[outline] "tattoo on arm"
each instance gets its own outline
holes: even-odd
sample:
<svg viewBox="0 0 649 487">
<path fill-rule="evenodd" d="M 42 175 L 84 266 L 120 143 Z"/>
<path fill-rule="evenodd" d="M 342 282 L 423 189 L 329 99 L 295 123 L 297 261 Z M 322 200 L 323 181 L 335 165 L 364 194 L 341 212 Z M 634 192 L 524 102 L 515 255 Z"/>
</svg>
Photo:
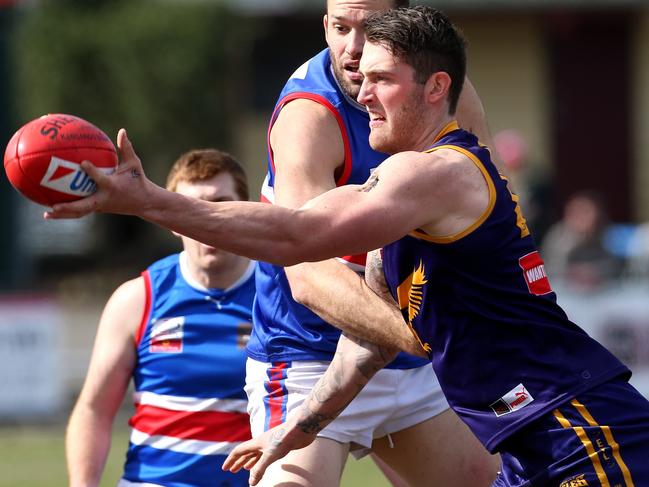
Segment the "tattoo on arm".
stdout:
<svg viewBox="0 0 649 487">
<path fill-rule="evenodd" d="M 305 408 L 309 411 L 305 418 L 298 422 L 298 426 L 302 432 L 309 434 L 315 434 L 319 432 L 340 413 L 337 410 L 333 415 L 321 414 L 312 411 L 306 403 Z"/>
<path fill-rule="evenodd" d="M 363 383 L 358 385 L 361 388 L 380 370 L 396 356 L 396 350 L 383 347 L 368 341 L 360 339 L 356 337 L 346 335 L 347 339 L 352 341 L 359 345 L 358 351 L 356 357 L 356 367 L 364 379 Z"/>
<path fill-rule="evenodd" d="M 383 268 L 383 262 L 380 249 L 368 252 L 366 265 L 365 280 L 368 287 L 384 300 L 390 303 L 396 304 L 385 279 Z"/>
<path fill-rule="evenodd" d="M 317 383 L 301 407 L 301 416 L 297 422 L 297 426 L 303 433 L 314 434 L 320 431 L 340 414 L 374 375 L 378 371 L 396 356 L 397 351 L 383 347 L 343 334 L 340 339 L 343 344 L 339 343 L 335 356 L 324 374 Z M 352 342 L 358 346 L 354 346 L 344 342 Z"/>
<path fill-rule="evenodd" d="M 368 180 L 365 182 L 361 188 L 361 191 L 365 192 L 369 192 L 373 189 L 375 188 L 379 181 L 378 173 L 374 172 L 370 175 L 370 176 Z"/>
<path fill-rule="evenodd" d="M 285 428 L 281 427 L 272 433 L 271 440 L 271 445 L 274 449 L 280 445 L 286 434 Z"/>
</svg>

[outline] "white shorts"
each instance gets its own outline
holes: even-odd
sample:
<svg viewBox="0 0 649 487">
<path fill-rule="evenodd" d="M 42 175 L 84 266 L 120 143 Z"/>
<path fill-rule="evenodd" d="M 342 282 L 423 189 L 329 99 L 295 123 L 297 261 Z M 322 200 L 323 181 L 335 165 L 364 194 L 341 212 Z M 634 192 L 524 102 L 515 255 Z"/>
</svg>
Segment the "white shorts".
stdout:
<svg viewBox="0 0 649 487">
<path fill-rule="evenodd" d="M 164 486 L 157 484 L 150 483 L 134 482 L 129 481 L 123 478 L 122 477 L 116 486 L 117 487 L 164 487 Z"/>
<path fill-rule="evenodd" d="M 368 453 L 373 440 L 407 428 L 429 419 L 448 409 L 448 404 L 442 392 L 431 365 L 411 369 L 381 369 L 359 394 L 336 419 L 317 435 L 343 443 L 353 443 L 353 455 L 359 458 Z M 272 427 L 285 421 L 287 414 L 302 403 L 329 365 L 327 361 L 296 361 L 285 363 L 266 363 L 247 358 L 245 391 L 248 396 L 248 410 L 251 420 L 252 437 L 256 437 Z"/>
</svg>

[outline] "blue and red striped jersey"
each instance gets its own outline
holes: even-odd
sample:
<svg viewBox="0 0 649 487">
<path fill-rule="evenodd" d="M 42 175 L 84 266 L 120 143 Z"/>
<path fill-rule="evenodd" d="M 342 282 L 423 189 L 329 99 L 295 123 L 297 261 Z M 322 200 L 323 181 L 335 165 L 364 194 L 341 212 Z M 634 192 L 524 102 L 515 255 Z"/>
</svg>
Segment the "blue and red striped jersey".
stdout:
<svg viewBox="0 0 649 487">
<path fill-rule="evenodd" d="M 125 480 L 169 486 L 216 486 L 225 481 L 230 485 L 248 486 L 248 474 L 236 475 L 221 471 L 221 466 L 227 454 L 239 443 L 251 438 L 246 396 L 244 391 L 246 354 L 245 347 L 251 328 L 251 310 L 254 297 L 254 262 L 240 279 L 228 289 L 207 289 L 191 279 L 185 264 L 185 253 L 172 255 L 154 263 L 143 274 L 147 292 L 147 307 L 136 339 L 137 363 L 133 376 L 136 411 L 129 422 L 132 428 L 124 475 Z"/>
<path fill-rule="evenodd" d="M 283 267 L 259 262 L 256 278 L 257 295 L 253 312 L 254 329 L 248 348 L 249 357 L 264 362 L 276 362 L 298 360 L 332 360 L 341 331 L 327 323 L 307 308 L 294 300 Z M 388 155 L 370 149 L 369 142 L 369 115 L 364 107 L 345 94 L 339 85 L 333 73 L 328 49 L 325 49 L 296 70 L 281 92 L 270 121 L 268 134 L 284 105 L 295 99 L 310 99 L 326 107 L 337 120 L 344 143 L 345 153 L 344 162 L 336 178 L 337 185 L 365 183 L 371 173 Z M 262 188 L 261 200 L 273 204 L 275 167 L 269 141 L 268 148 L 268 172 Z M 427 364 L 426 360 L 402 353 L 389 367 L 398 368 L 411 368 Z M 353 256 L 344 256 L 339 259 L 357 272 L 364 272 L 365 254 Z"/>
</svg>

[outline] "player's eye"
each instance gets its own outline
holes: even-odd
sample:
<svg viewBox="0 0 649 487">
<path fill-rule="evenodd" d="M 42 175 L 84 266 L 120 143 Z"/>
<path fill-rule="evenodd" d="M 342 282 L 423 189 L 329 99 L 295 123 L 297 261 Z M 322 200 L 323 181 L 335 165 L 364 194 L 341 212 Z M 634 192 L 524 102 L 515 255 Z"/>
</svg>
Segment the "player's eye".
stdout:
<svg viewBox="0 0 649 487">
<path fill-rule="evenodd" d="M 349 32 L 350 29 L 348 27 L 340 25 L 334 25 L 334 30 L 339 33 L 345 33 Z"/>
</svg>

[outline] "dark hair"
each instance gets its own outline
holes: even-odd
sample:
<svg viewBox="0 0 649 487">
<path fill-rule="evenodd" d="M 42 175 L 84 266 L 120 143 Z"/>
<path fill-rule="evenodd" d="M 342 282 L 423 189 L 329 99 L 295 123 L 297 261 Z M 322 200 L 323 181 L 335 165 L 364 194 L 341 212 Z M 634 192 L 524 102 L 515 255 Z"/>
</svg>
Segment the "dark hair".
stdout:
<svg viewBox="0 0 649 487">
<path fill-rule="evenodd" d="M 391 0 L 392 6 L 391 8 L 405 8 L 409 7 L 411 1 L 407 0 Z M 329 11 L 328 10 L 328 4 L 329 0 L 325 0 L 325 12 Z"/>
<path fill-rule="evenodd" d="M 418 6 L 410 8 L 402 8 L 373 13 L 365 21 L 366 41 L 383 45 L 395 56 L 414 68 L 415 74 L 415 81 L 424 84 L 434 72 L 444 71 L 451 77 L 451 85 L 449 91 L 449 113 L 454 115 L 466 73 L 466 43 L 462 34 L 442 12 L 427 6 Z"/>
<path fill-rule="evenodd" d="M 236 191 L 241 200 L 249 200 L 249 194 L 247 178 L 244 170 L 234 157 L 228 153 L 214 149 L 199 149 L 197 150 L 192 150 L 181 155 L 173 165 L 168 175 L 166 187 L 171 191 L 176 191 L 177 185 L 181 182 L 187 182 L 189 183 L 206 180 L 225 172 L 230 174 L 234 181 Z"/>
</svg>

